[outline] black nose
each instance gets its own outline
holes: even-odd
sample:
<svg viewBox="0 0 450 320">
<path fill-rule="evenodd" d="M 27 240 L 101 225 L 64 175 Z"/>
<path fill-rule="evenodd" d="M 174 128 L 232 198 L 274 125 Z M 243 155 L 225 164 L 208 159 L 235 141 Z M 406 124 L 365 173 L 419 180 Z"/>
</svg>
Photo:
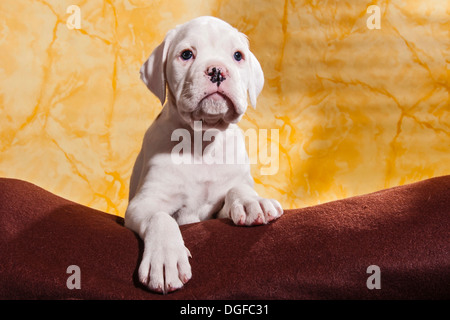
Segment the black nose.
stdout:
<svg viewBox="0 0 450 320">
<path fill-rule="evenodd" d="M 218 88 L 220 86 L 221 82 L 222 82 L 227 79 L 224 77 L 220 68 L 213 67 L 210 69 L 208 69 L 208 71 L 207 75 L 210 76 L 210 81 L 217 84 Z"/>
</svg>

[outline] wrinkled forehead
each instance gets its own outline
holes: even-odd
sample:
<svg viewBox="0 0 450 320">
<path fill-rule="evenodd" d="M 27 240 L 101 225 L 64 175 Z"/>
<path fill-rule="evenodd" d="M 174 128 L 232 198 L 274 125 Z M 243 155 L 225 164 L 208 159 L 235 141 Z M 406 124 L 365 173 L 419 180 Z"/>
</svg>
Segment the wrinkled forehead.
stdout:
<svg viewBox="0 0 450 320">
<path fill-rule="evenodd" d="M 246 36 L 225 22 L 217 19 L 196 19 L 177 27 L 174 42 L 177 46 L 175 47 L 198 47 L 202 46 L 217 47 L 221 47 L 225 46 L 231 48 L 244 50 L 248 48 L 248 42 Z"/>
</svg>

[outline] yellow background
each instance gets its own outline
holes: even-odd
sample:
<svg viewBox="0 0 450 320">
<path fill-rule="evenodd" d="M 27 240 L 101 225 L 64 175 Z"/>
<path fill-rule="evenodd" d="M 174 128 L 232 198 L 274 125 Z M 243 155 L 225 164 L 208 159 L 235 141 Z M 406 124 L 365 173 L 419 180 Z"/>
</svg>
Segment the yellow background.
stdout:
<svg viewBox="0 0 450 320">
<path fill-rule="evenodd" d="M 450 0 L 339 1 L 292 1 L 256 0 L 232 1 L 183 0 L 173 1 L 126 0 L 121 1 L 1 0 L 0 9 L 0 176 L 17 178 L 29 181 L 70 200 L 117 215 L 123 215 L 127 204 L 129 177 L 145 131 L 161 109 L 158 99 L 151 94 L 139 78 L 139 68 L 151 52 L 162 40 L 167 31 L 177 25 L 200 15 L 213 15 L 223 19 L 248 35 L 253 51 L 263 67 L 266 83 L 255 111 L 250 107 L 241 124 L 242 129 L 279 129 L 280 167 L 276 175 L 262 176 L 259 164 L 252 167 L 257 189 L 262 196 L 278 198 L 285 208 L 301 207 L 369 192 L 450 173 L 450 105 L 449 101 L 450 21 Z M 69 30 L 66 23 L 70 15 L 65 11 L 72 3 L 81 7 L 81 30 Z M 366 23 L 370 15 L 365 11 L 373 3 L 381 8 L 381 30 L 368 30 Z"/>
</svg>

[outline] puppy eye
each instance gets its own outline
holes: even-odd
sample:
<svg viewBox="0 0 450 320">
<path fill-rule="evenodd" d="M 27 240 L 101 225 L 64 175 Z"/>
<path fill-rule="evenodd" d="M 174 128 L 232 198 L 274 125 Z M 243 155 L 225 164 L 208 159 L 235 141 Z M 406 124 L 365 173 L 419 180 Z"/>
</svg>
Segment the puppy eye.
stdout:
<svg viewBox="0 0 450 320">
<path fill-rule="evenodd" d="M 184 50 L 181 54 L 181 58 L 186 61 L 192 58 L 193 56 L 193 52 L 190 50 Z"/>
<path fill-rule="evenodd" d="M 237 61 L 241 61 L 243 57 L 241 52 L 237 51 L 234 53 L 234 59 Z"/>
</svg>

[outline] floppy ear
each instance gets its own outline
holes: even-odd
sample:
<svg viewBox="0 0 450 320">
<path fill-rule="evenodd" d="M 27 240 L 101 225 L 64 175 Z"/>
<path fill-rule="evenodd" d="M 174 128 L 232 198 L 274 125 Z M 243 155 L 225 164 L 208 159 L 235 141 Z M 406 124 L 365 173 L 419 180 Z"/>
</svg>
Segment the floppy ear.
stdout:
<svg viewBox="0 0 450 320">
<path fill-rule="evenodd" d="M 248 93 L 250 100 L 251 105 L 256 109 L 256 101 L 258 96 L 262 90 L 264 85 L 264 76 L 263 71 L 259 62 L 254 55 L 254 54 L 249 51 L 249 68 L 250 70 L 248 88 Z"/>
<path fill-rule="evenodd" d="M 168 49 L 175 32 L 172 30 L 167 33 L 167 34 L 163 42 L 157 47 L 154 50 L 150 56 L 140 69 L 140 76 L 142 80 L 146 85 L 151 92 L 157 96 L 160 100 L 162 105 L 164 104 L 166 95 L 166 86 L 165 67 L 167 56 Z"/>
</svg>

